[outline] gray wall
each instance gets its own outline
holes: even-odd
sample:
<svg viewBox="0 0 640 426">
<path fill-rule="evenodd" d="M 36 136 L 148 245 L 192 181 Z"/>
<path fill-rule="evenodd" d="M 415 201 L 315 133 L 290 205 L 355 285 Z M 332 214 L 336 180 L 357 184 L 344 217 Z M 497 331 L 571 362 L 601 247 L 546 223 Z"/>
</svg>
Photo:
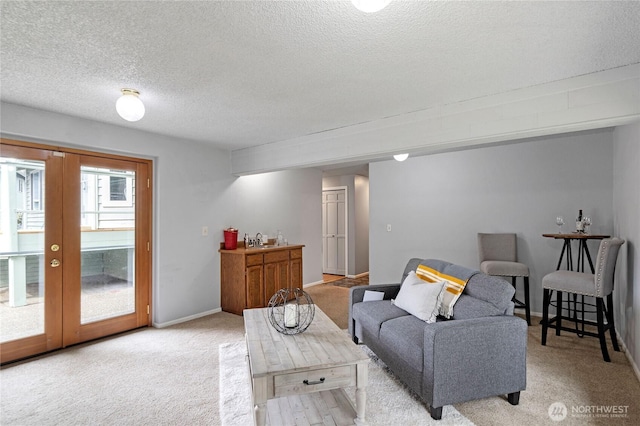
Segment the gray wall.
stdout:
<svg viewBox="0 0 640 426">
<path fill-rule="evenodd" d="M 227 227 L 239 228 L 239 240 L 247 233 L 253 237 L 259 232 L 271 238 L 275 238 L 279 229 L 290 244 L 304 244 L 303 255 L 303 283 L 307 284 L 322 281 L 322 239 L 321 216 L 322 202 L 321 198 L 322 182 L 322 172 L 317 169 L 301 169 L 239 177 L 224 191 L 230 195 L 230 204 L 227 209 Z M 223 232 L 219 230 L 220 240 L 223 241 Z"/>
<path fill-rule="evenodd" d="M 355 238 L 356 242 L 355 261 L 355 275 L 361 274 L 369 271 L 369 181 L 368 177 L 356 175 L 354 179 L 355 192 L 354 203 L 356 221 L 355 226 Z"/>
<path fill-rule="evenodd" d="M 607 129 L 570 135 L 549 137 L 527 142 L 412 158 L 403 162 L 389 161 L 370 164 L 370 275 L 372 283 L 399 282 L 406 261 L 411 257 L 443 259 L 471 267 L 478 268 L 477 232 L 517 232 L 519 259 L 530 266 L 532 311 L 542 312 L 541 277 L 555 269 L 562 245 L 561 241 L 541 237 L 543 233 L 557 232 L 556 215 L 563 214 L 566 222 L 565 231 L 573 230 L 571 223 L 580 209 L 593 218 L 592 233 L 613 233 L 612 191 L 613 181 L 612 131 Z M 597 251 L 597 242 L 590 242 L 591 252 Z M 386 224 L 392 224 L 392 232 L 386 232 Z M 518 289 L 521 296 L 521 284 Z"/>
<path fill-rule="evenodd" d="M 258 192 L 251 186 L 245 186 L 229 172 L 229 153 L 192 141 L 178 139 L 10 104 L 2 103 L 0 107 L 0 128 L 3 137 L 150 158 L 154 160 L 153 303 L 153 323 L 161 326 L 217 310 L 220 306 L 219 263 L 218 248 L 222 238 L 222 229 L 231 226 L 240 227 L 266 214 L 274 218 L 279 212 L 277 205 L 282 205 L 282 221 L 263 221 L 260 226 L 282 226 L 291 241 L 307 244 L 304 254 L 304 283 L 321 279 L 321 260 L 314 264 L 314 257 L 321 259 L 320 195 L 321 187 L 321 175 L 318 171 L 284 172 L 279 179 L 267 178 L 273 185 L 264 185 Z M 209 226 L 209 236 L 202 236 L 202 226 Z M 262 202 L 256 206 L 255 198 Z"/>
<path fill-rule="evenodd" d="M 616 281 L 614 291 L 614 309 L 616 328 L 623 339 L 635 363 L 636 369 L 640 364 L 640 290 L 639 286 L 640 272 L 640 253 L 638 249 L 640 241 L 640 123 L 616 128 L 613 134 L 614 170 L 613 200 L 614 210 L 614 233 L 627 241 L 622 247 L 619 256 L 616 271 Z M 636 374 L 640 377 L 640 371 L 636 370 Z"/>
<path fill-rule="evenodd" d="M 350 174 L 351 175 L 331 176 L 327 176 L 322 179 L 322 188 L 324 189 L 343 186 L 347 186 L 348 230 L 348 256 L 347 275 L 352 277 L 369 271 L 369 197 L 368 178 L 363 176 Z"/>
</svg>

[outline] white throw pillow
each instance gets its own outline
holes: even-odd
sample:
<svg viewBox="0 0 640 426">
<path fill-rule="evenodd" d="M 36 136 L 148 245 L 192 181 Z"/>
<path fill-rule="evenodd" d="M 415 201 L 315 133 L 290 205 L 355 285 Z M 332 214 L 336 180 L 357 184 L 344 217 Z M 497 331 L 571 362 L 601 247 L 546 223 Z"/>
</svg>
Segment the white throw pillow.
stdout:
<svg viewBox="0 0 640 426">
<path fill-rule="evenodd" d="M 383 300 L 384 296 L 384 292 L 365 290 L 364 296 L 363 298 L 363 302 Z"/>
<path fill-rule="evenodd" d="M 444 285 L 443 281 L 433 283 L 422 280 L 416 275 L 414 271 L 410 271 L 403 283 L 397 296 L 394 302 L 395 305 L 422 320 L 428 323 L 435 323 L 438 312 L 438 303 L 439 295 Z"/>
</svg>

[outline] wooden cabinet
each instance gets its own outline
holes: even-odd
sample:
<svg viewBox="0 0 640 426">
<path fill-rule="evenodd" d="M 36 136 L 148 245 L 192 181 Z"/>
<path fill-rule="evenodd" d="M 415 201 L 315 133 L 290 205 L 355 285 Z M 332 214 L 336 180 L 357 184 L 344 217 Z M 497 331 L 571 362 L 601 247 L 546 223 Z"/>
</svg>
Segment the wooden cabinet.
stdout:
<svg viewBox="0 0 640 426">
<path fill-rule="evenodd" d="M 221 258 L 221 306 L 224 311 L 242 315 L 243 309 L 266 307 L 271 297 L 279 290 L 283 288 L 302 288 L 302 251 L 303 245 L 291 245 L 264 249 L 238 247 L 236 250 L 220 250 Z"/>
</svg>

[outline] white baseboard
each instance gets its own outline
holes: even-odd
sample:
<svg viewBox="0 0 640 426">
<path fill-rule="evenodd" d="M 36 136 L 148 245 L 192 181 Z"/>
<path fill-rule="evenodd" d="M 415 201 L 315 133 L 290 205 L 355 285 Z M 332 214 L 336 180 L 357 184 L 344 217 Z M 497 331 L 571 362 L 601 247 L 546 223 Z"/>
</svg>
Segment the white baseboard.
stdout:
<svg viewBox="0 0 640 426">
<path fill-rule="evenodd" d="M 640 383 L 640 370 L 631 355 L 624 341 L 616 330 L 616 334 L 619 346 L 621 346 L 622 351 L 624 352 L 629 362 L 632 367 L 637 379 Z"/>
<path fill-rule="evenodd" d="M 368 270 L 367 272 L 362 273 L 355 275 L 346 275 L 346 279 L 347 278 L 355 279 L 370 275 L 369 274 Z"/>
<path fill-rule="evenodd" d="M 309 283 L 303 285 L 303 288 L 306 288 L 322 284 L 325 282 L 323 281 L 319 281 L 315 282 Z"/>
<path fill-rule="evenodd" d="M 349 278 L 353 279 L 358 278 L 369 275 L 369 272 L 365 272 L 360 274 L 354 275 L 345 275 L 345 278 Z M 314 282 L 306 284 L 303 285 L 304 288 L 309 287 L 325 283 L 323 282 L 325 281 L 316 281 L 318 282 Z"/>
<path fill-rule="evenodd" d="M 155 328 L 163 328 L 192 320 L 213 314 L 221 312 L 223 310 L 220 308 L 211 310 L 178 319 L 162 323 L 153 322 L 152 325 Z"/>
</svg>

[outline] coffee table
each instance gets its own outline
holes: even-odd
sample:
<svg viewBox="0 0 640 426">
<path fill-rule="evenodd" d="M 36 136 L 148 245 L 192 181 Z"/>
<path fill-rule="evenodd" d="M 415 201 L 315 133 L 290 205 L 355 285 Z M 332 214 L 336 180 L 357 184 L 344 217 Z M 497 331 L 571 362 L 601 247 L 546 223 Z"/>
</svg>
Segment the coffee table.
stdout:
<svg viewBox="0 0 640 426">
<path fill-rule="evenodd" d="M 334 421 L 339 417 L 339 424 L 365 425 L 366 390 L 369 358 L 351 340 L 345 332 L 341 330 L 316 306 L 314 320 L 304 333 L 292 335 L 281 334 L 269 323 L 268 308 L 243 310 L 251 381 L 255 423 L 259 426 L 265 425 L 267 421 L 267 400 L 284 397 L 292 398 L 291 403 L 279 403 L 284 409 L 269 410 L 270 424 L 275 424 L 277 415 L 292 414 L 298 417 L 304 416 L 322 419 L 331 416 Z M 349 386 L 356 386 L 356 405 L 355 408 L 342 389 Z M 316 423 L 305 417 L 308 424 Z"/>
</svg>

